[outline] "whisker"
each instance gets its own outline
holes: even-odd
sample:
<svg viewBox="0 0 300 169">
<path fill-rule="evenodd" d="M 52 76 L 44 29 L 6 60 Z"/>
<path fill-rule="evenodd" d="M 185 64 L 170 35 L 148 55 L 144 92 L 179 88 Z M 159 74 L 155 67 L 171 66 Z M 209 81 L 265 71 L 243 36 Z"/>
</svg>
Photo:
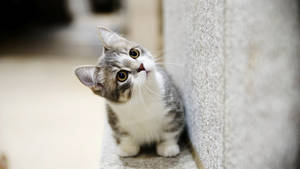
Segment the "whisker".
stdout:
<svg viewBox="0 0 300 169">
<path fill-rule="evenodd" d="M 155 63 L 156 65 L 163 66 L 169 65 L 178 67 L 183 68 L 184 66 L 184 65 L 173 63 Z"/>
<path fill-rule="evenodd" d="M 160 97 L 162 97 L 164 96 L 160 94 L 155 92 L 152 90 L 146 85 L 144 87 L 147 91 Z"/>
<path fill-rule="evenodd" d="M 140 92 L 140 96 L 141 100 L 143 103 L 145 107 L 146 112 L 150 113 L 146 107 L 147 106 L 144 99 L 142 93 L 143 95 L 141 86 L 138 86 L 138 88 Z"/>
<path fill-rule="evenodd" d="M 140 98 L 140 102 L 141 100 L 143 104 L 146 105 L 142 95 L 141 86 L 138 86 L 138 88 L 139 92 L 138 93 Z"/>
<path fill-rule="evenodd" d="M 159 64 L 164 65 L 164 64 L 168 65 L 172 65 L 185 66 L 183 64 L 172 62 L 167 62 L 161 59 L 154 59 L 155 64 Z"/>
<path fill-rule="evenodd" d="M 151 53 L 158 53 L 158 55 L 166 55 L 164 54 L 171 52 L 169 51 L 174 51 L 175 48 L 170 48 L 166 49 L 165 47 L 165 49 L 151 50 Z"/>
<path fill-rule="evenodd" d="M 167 95 L 156 93 L 152 90 L 148 87 L 150 86 L 145 85 L 146 88 L 144 89 L 147 89 L 149 91 L 150 89 L 150 93 L 151 91 L 154 95 L 155 94 L 160 97 L 168 97 L 172 95 L 172 94 Z"/>
</svg>

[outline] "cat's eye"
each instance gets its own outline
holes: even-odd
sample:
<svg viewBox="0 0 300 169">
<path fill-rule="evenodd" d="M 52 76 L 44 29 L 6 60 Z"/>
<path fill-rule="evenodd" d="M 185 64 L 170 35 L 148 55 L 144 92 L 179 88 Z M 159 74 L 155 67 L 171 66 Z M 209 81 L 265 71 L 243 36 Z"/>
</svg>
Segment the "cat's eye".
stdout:
<svg viewBox="0 0 300 169">
<path fill-rule="evenodd" d="M 133 58 L 134 59 L 138 58 L 140 55 L 140 53 L 138 49 L 134 48 L 131 48 L 133 49 L 130 49 L 129 54 L 129 56 Z"/>
<path fill-rule="evenodd" d="M 118 81 L 123 82 L 126 80 L 127 80 L 128 76 L 128 72 L 124 70 L 122 70 L 117 73 L 117 77 L 116 77 Z"/>
</svg>

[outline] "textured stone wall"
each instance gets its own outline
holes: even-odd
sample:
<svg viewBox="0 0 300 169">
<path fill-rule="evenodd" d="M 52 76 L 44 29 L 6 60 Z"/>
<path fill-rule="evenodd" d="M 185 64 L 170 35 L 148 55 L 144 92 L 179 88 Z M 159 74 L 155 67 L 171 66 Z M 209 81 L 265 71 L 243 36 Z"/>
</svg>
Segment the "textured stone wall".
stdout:
<svg viewBox="0 0 300 169">
<path fill-rule="evenodd" d="M 220 168 L 237 169 L 274 169 L 291 168 L 298 149 L 297 136 L 300 131 L 296 129 L 299 118 L 299 85 L 300 74 L 299 69 L 300 42 L 298 9 L 297 0 L 221 0 L 217 1 L 205 0 L 164 0 L 164 9 L 165 61 L 168 69 L 182 91 L 186 106 L 188 129 L 192 143 L 204 167 L 210 169 Z"/>
</svg>

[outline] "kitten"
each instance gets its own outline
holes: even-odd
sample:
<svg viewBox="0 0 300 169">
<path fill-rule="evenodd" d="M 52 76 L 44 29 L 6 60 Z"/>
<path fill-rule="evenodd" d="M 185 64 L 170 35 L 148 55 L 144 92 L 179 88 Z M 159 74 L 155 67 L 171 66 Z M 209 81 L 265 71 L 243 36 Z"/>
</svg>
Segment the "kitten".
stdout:
<svg viewBox="0 0 300 169">
<path fill-rule="evenodd" d="M 180 150 L 178 144 L 178 139 L 184 127 L 184 107 L 180 96 L 172 80 L 168 75 L 163 68 L 156 65 L 153 57 L 149 51 L 136 43 L 132 42 L 105 28 L 99 27 L 98 29 L 99 35 L 104 47 L 103 53 L 96 66 L 81 66 L 76 69 L 75 73 L 80 81 L 91 89 L 95 94 L 105 98 L 107 102 L 107 108 L 108 120 L 113 132 L 118 148 L 119 155 L 124 157 L 137 155 L 140 150 L 140 146 L 145 144 L 156 143 L 156 150 L 159 155 L 166 157 L 170 157 L 179 154 Z"/>
</svg>

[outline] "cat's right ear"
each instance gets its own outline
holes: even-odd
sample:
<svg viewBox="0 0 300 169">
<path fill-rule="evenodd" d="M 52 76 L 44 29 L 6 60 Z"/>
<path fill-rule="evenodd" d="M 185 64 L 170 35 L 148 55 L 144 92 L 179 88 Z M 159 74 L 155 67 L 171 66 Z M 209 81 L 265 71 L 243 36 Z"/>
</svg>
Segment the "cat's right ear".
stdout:
<svg viewBox="0 0 300 169">
<path fill-rule="evenodd" d="M 124 38 L 120 36 L 116 33 L 112 31 L 107 28 L 100 26 L 98 26 L 97 29 L 98 34 L 101 41 L 104 47 L 104 50 L 108 48 L 110 48 L 114 47 L 115 44 L 121 41 L 126 40 Z"/>
<path fill-rule="evenodd" d="M 95 74 L 95 73 L 99 67 L 93 66 L 80 66 L 75 69 L 75 73 L 80 82 L 86 86 L 92 89 L 97 87 L 98 83 L 97 85 Z"/>
</svg>

